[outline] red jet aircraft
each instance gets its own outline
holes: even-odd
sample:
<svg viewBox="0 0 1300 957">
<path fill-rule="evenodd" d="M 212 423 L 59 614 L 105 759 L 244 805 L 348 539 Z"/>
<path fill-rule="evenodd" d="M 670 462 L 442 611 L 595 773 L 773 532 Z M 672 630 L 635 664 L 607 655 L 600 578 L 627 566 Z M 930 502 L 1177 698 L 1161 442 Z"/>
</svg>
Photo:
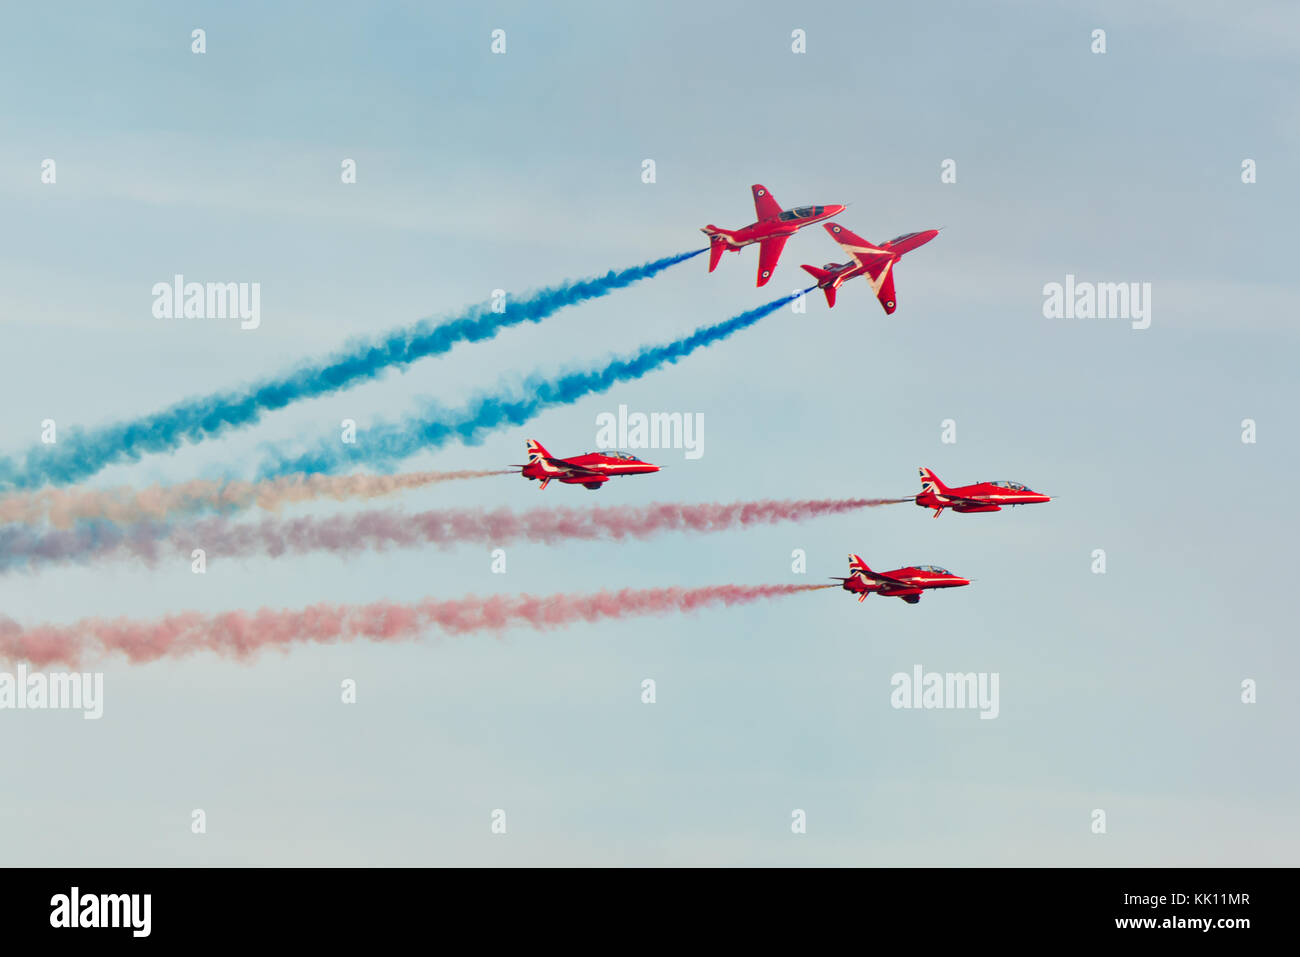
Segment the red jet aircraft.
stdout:
<svg viewBox="0 0 1300 957">
<path fill-rule="evenodd" d="M 955 575 L 947 570 L 933 565 L 909 566 L 884 573 L 872 571 L 858 554 L 850 554 L 849 559 L 850 576 L 846 578 L 833 578 L 841 582 L 844 590 L 857 594 L 860 603 L 873 593 L 889 597 L 898 597 L 910 604 L 918 603 L 924 590 L 939 588 L 958 587 L 970 584 L 969 580 Z"/>
<path fill-rule="evenodd" d="M 1036 492 L 1021 484 L 1007 481 L 985 482 L 954 488 L 950 488 L 943 484 L 931 470 L 923 467 L 919 469 L 923 490 L 914 499 L 918 506 L 934 509 L 936 519 L 945 508 L 951 508 L 958 512 L 990 512 L 999 511 L 1003 505 L 1015 505 L 1043 503 L 1051 500 L 1049 496 Z"/>
<path fill-rule="evenodd" d="M 834 307 L 838 288 L 846 281 L 857 276 L 866 275 L 886 313 L 892 315 L 896 308 L 893 266 L 905 254 L 932 240 L 939 232 L 933 229 L 906 234 L 892 239 L 880 246 L 875 246 L 838 224 L 825 224 L 825 228 L 852 258 L 850 262 L 842 264 L 830 263 L 820 269 L 806 264 L 801 267 L 817 280 L 818 288 L 823 289 L 829 307 Z"/>
<path fill-rule="evenodd" d="M 518 466 L 523 476 L 530 480 L 540 480 L 540 489 L 544 489 L 552 479 L 565 484 L 580 484 L 589 489 L 598 489 L 613 476 L 633 475 L 660 471 L 660 466 L 647 463 L 622 452 L 593 452 L 567 459 L 554 458 L 535 440 L 527 439 L 528 464 Z"/>
<path fill-rule="evenodd" d="M 723 230 L 711 224 L 700 230 L 710 237 L 709 273 L 714 271 L 724 251 L 739 252 L 743 246 L 760 243 L 759 265 L 756 285 L 760 287 L 768 282 L 776 266 L 787 239 L 802 227 L 834 217 L 845 209 L 844 205 L 804 206 L 784 211 L 763 185 L 754 183 L 752 190 L 758 221 L 739 230 Z"/>
</svg>

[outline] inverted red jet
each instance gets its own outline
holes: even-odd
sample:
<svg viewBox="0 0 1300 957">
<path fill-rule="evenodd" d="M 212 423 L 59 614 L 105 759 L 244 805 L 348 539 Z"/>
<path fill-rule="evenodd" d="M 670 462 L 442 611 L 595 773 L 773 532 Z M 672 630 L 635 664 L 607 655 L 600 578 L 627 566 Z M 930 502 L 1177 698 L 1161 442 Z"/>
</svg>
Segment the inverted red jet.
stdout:
<svg viewBox="0 0 1300 957">
<path fill-rule="evenodd" d="M 539 489 L 543 489 L 553 480 L 566 484 L 580 484 L 589 489 L 598 489 L 613 476 L 633 475 L 660 471 L 659 466 L 644 462 L 623 452 L 593 452 L 566 459 L 553 458 L 536 440 L 527 439 L 528 464 L 518 466 L 526 479 L 540 481 Z"/>
<path fill-rule="evenodd" d="M 827 231 L 852 258 L 849 262 L 841 264 L 829 263 L 819 269 L 808 264 L 801 267 L 817 280 L 818 288 L 823 289 L 829 307 L 834 307 L 838 288 L 849 279 L 863 275 L 867 276 L 875 293 L 886 313 L 892 315 L 896 309 L 896 302 L 893 269 L 894 265 L 904 254 L 930 241 L 939 233 L 933 229 L 901 235 L 877 247 L 838 224 L 824 224 Z"/>
<path fill-rule="evenodd" d="M 787 239 L 802 227 L 834 217 L 845 209 L 844 205 L 804 206 L 784 211 L 763 185 L 754 183 L 752 190 L 758 221 L 738 230 L 724 230 L 711 224 L 700 230 L 710 237 L 709 273 L 714 271 L 724 251 L 739 252 L 745 245 L 760 243 L 759 264 L 756 285 L 760 287 L 768 282 L 776 266 Z"/>
<path fill-rule="evenodd" d="M 984 482 L 950 489 L 929 469 L 922 467 L 919 471 L 922 482 L 922 492 L 915 497 L 915 503 L 919 506 L 934 509 L 936 519 L 946 507 L 958 512 L 995 512 L 1005 505 L 1019 505 L 1050 502 L 1049 496 L 1036 492 L 1021 484 L 1008 481 Z"/>
<path fill-rule="evenodd" d="M 931 565 L 908 566 L 883 573 L 872 571 L 858 554 L 849 554 L 849 577 L 833 579 L 843 582 L 842 589 L 857 594 L 860 603 L 873 593 L 889 597 L 898 597 L 911 605 L 919 602 L 922 592 L 931 589 L 964 586 L 970 584 L 969 580 L 955 575 L 946 569 Z"/>
</svg>

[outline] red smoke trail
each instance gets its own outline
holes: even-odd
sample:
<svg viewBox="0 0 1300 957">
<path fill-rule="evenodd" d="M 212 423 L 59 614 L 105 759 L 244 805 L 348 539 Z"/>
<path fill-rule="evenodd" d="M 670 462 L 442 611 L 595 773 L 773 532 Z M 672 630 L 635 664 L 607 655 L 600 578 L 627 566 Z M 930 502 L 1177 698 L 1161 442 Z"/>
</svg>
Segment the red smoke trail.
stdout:
<svg viewBox="0 0 1300 957">
<path fill-rule="evenodd" d="M 119 619 L 87 619 L 68 626 L 47 625 L 25 628 L 0 618 L 0 660 L 26 661 L 37 668 L 59 663 L 77 668 L 86 657 L 118 653 L 134 664 L 210 651 L 224 657 L 245 660 L 272 646 L 284 650 L 298 643 L 326 644 L 361 639 L 388 641 L 415 639 L 432 627 L 454 635 L 501 630 L 516 624 L 542 630 L 577 623 L 691 611 L 718 605 L 731 606 L 839 585 L 721 585 L 698 588 L 627 589 L 580 595 L 470 597 L 447 601 L 428 600 L 412 604 L 381 602 L 357 606 L 317 604 L 298 611 L 264 609 L 207 615 L 191 612 L 172 615 L 150 623 Z"/>
<path fill-rule="evenodd" d="M 36 523 L 47 519 L 55 528 L 66 528 L 78 520 L 101 519 L 123 524 L 207 511 L 223 511 L 253 507 L 275 512 L 286 504 L 319 499 L 367 499 L 448 481 L 516 473 L 517 469 L 438 472 L 427 471 L 382 475 L 355 475 L 333 476 L 300 473 L 257 482 L 214 480 L 198 480 L 172 485 L 156 485 L 141 489 L 119 488 L 103 490 L 72 488 L 48 488 L 35 492 L 11 494 L 0 498 L 0 523 Z"/>
<path fill-rule="evenodd" d="M 277 556 L 322 551 L 347 554 L 367 549 L 472 543 L 498 545 L 515 542 L 552 544 L 572 539 L 618 541 L 645 538 L 668 531 L 718 532 L 758 525 L 807 520 L 911 499 L 855 499 L 763 501 L 725 504 L 653 504 L 639 507 L 543 508 L 517 513 L 504 509 L 443 509 L 411 514 L 398 511 L 369 511 L 348 515 L 238 523 L 222 518 L 202 519 L 183 526 L 144 522 L 128 528 L 108 525 L 38 533 L 0 529 L 0 571 L 44 563 L 74 561 L 125 553 L 154 565 L 166 549 L 188 558 L 193 548 L 202 548 L 209 557 Z"/>
</svg>

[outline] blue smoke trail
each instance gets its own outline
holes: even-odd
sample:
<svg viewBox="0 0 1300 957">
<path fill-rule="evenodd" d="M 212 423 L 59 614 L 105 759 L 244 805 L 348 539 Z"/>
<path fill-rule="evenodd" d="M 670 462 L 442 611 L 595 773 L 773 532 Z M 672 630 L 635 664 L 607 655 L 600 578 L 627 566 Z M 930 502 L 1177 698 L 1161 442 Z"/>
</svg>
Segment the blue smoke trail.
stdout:
<svg viewBox="0 0 1300 957">
<path fill-rule="evenodd" d="M 470 444 L 480 440 L 484 432 L 503 426 L 521 424 L 548 407 L 572 403 L 585 396 L 607 390 L 616 383 L 633 380 L 747 328 L 815 287 L 809 287 L 667 344 L 646 347 L 631 357 L 614 359 L 599 369 L 565 374 L 549 380 L 530 378 L 519 392 L 489 394 L 458 410 L 430 409 L 424 416 L 410 417 L 396 425 L 380 425 L 368 428 L 355 445 L 343 445 L 336 440 L 321 441 L 314 450 L 291 458 L 280 457 L 263 465 L 258 476 L 263 479 L 299 472 L 332 473 L 362 463 L 384 468 L 422 450 L 441 447 L 455 438 Z"/>
<path fill-rule="evenodd" d="M 0 460 L 0 487 L 20 489 L 77 482 L 113 464 L 138 460 L 143 454 L 171 451 L 188 442 L 197 442 L 258 422 L 264 414 L 295 402 L 332 393 L 380 376 L 386 370 L 449 351 L 457 342 L 475 342 L 493 338 L 500 329 L 526 322 L 538 322 L 562 308 L 599 297 L 653 275 L 706 251 L 700 248 L 601 276 L 545 288 L 508 304 L 503 312 L 492 312 L 486 304 L 473 307 L 460 316 L 438 323 L 428 320 L 392 332 L 382 338 L 357 344 L 320 363 L 305 365 L 287 375 L 257 383 L 244 389 L 187 400 L 152 415 L 91 430 L 73 430 L 57 445 L 34 446 L 19 465 L 14 459 Z"/>
</svg>

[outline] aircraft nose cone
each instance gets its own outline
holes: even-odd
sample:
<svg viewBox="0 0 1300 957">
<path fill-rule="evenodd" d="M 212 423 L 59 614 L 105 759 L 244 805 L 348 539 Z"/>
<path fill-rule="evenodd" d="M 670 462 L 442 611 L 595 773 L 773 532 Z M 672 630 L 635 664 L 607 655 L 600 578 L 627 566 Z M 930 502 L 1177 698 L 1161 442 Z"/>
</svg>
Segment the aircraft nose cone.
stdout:
<svg viewBox="0 0 1300 957">
<path fill-rule="evenodd" d="M 969 579 L 954 576 L 953 585 L 957 587 L 969 585 L 971 583 Z"/>
<path fill-rule="evenodd" d="M 847 207 L 845 205 L 835 204 L 827 206 L 828 215 L 837 215 L 840 213 L 844 212 Z"/>
</svg>

